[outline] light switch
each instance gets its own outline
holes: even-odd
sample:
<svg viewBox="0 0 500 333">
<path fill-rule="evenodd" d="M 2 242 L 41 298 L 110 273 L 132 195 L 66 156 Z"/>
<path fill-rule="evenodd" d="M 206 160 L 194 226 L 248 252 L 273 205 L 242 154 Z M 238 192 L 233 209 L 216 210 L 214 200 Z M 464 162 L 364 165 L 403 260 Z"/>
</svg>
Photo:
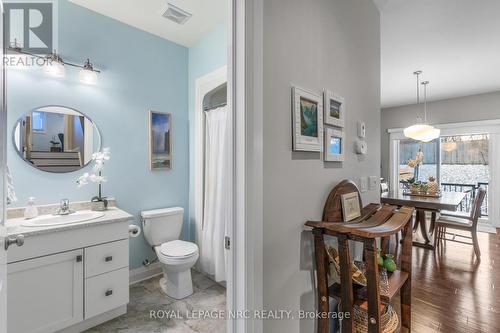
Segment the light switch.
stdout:
<svg viewBox="0 0 500 333">
<path fill-rule="evenodd" d="M 368 189 L 368 177 L 360 177 L 360 192 L 366 192 Z"/>
<path fill-rule="evenodd" d="M 377 188 L 378 182 L 379 177 L 375 176 L 370 176 L 369 179 L 369 189 L 371 190 L 375 190 Z"/>
</svg>

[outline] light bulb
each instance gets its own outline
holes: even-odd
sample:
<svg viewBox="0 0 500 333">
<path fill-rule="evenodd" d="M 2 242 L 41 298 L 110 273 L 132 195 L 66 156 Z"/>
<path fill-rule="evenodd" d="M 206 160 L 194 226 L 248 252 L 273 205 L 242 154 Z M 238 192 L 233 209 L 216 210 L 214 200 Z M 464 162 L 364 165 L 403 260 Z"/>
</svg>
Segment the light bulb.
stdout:
<svg viewBox="0 0 500 333">
<path fill-rule="evenodd" d="M 94 71 L 92 64 L 91 64 L 89 59 L 87 59 L 83 67 L 80 71 L 79 76 L 80 82 L 84 83 L 85 84 L 93 85 L 97 84 L 97 75 L 96 71 Z"/>
<path fill-rule="evenodd" d="M 81 69 L 79 73 L 79 78 L 80 82 L 86 84 L 93 85 L 97 84 L 97 74 L 95 71 L 87 69 Z"/>
<path fill-rule="evenodd" d="M 44 68 L 45 73 L 54 77 L 64 77 L 65 75 L 65 68 L 64 64 L 60 58 L 55 55 L 54 55 L 49 58 L 46 61 Z"/>
</svg>

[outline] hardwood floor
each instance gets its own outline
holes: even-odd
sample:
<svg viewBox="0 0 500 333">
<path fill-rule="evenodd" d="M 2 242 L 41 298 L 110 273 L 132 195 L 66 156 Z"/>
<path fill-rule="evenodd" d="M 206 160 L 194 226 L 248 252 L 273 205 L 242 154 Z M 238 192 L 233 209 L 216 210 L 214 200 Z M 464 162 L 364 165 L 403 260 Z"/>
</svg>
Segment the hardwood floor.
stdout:
<svg viewBox="0 0 500 333">
<path fill-rule="evenodd" d="M 493 333 L 500 332 L 500 232 L 496 234 L 479 233 L 479 241 L 482 254 L 480 264 L 475 259 L 472 246 L 447 241 L 445 246 L 441 244 L 435 252 L 430 250 L 413 247 L 412 301 L 412 333 L 431 333 L 435 332 L 466 333 L 484 332 Z"/>
</svg>

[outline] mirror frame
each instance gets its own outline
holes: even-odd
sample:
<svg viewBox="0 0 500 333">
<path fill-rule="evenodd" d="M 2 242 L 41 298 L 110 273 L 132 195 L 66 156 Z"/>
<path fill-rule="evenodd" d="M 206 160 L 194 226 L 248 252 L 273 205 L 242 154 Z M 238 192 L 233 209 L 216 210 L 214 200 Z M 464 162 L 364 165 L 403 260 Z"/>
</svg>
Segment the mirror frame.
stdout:
<svg viewBox="0 0 500 333">
<path fill-rule="evenodd" d="M 80 168 L 72 171 L 65 172 L 61 172 L 42 170 L 37 167 L 24 158 L 21 151 L 17 148 L 15 135 L 16 131 L 16 127 L 18 126 L 19 122 L 28 112 L 24 112 L 16 121 L 12 129 L 12 133 L 11 138 L 14 149 L 19 157 L 25 162 L 33 168 L 41 172 L 44 172 L 56 174 L 67 174 L 79 171 L 83 169 L 89 165 L 92 160 L 91 160 L 85 164 Z M 80 114 L 86 118 L 91 121 L 97 131 L 98 135 L 98 151 L 102 150 L 102 137 L 101 130 L 93 120 L 84 113 L 74 108 L 62 105 L 44 105 L 30 110 L 29 113 L 44 108 L 52 107 L 63 108 L 69 109 Z"/>
</svg>

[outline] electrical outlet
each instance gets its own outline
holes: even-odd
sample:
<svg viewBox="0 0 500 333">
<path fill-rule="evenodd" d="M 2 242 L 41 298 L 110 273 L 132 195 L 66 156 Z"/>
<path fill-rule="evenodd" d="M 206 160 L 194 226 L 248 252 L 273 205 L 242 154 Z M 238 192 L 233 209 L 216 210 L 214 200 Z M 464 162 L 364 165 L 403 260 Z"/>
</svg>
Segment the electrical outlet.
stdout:
<svg viewBox="0 0 500 333">
<path fill-rule="evenodd" d="M 368 189 L 368 177 L 360 177 L 360 192 L 366 192 Z"/>
<path fill-rule="evenodd" d="M 377 188 L 378 180 L 379 178 L 376 176 L 370 176 L 369 179 L 369 190 L 375 190 Z"/>
</svg>

